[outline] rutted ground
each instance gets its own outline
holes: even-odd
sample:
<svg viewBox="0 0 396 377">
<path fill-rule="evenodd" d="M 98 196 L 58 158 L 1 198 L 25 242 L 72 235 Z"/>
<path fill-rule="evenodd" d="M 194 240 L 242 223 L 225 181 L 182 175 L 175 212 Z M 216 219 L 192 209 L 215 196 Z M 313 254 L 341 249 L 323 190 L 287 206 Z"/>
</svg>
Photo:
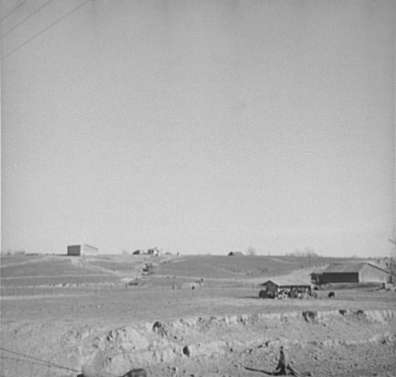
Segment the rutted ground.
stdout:
<svg viewBox="0 0 396 377">
<path fill-rule="evenodd" d="M 68 365 L 78 370 L 83 369 L 88 376 L 120 376 L 130 369 L 136 367 L 145 367 L 151 376 L 165 377 L 178 376 L 232 376 L 263 375 L 262 372 L 249 371 L 245 367 L 271 372 L 275 368 L 280 345 L 285 345 L 295 368 L 303 374 L 317 376 L 393 376 L 392 371 L 396 371 L 396 310 L 369 310 L 343 309 L 330 311 L 295 311 L 282 314 L 274 313 L 234 314 L 221 316 L 193 316 L 165 322 L 140 322 L 112 329 L 84 325 L 56 327 L 58 333 L 47 334 L 49 329 L 43 324 L 39 326 L 32 324 L 9 326 L 15 337 L 26 339 L 26 346 L 32 349 L 41 346 L 63 365 Z M 3 363 L 2 369 L 5 376 L 16 376 L 13 362 Z M 68 374 L 61 370 L 52 370 L 50 375 L 69 376 L 77 373 Z M 42 368 L 36 368 L 36 372 L 29 371 L 30 376 L 42 376 Z M 28 373 L 27 369 L 19 365 L 19 375 Z"/>
<path fill-rule="evenodd" d="M 143 278 L 138 286 L 129 286 L 121 283 L 120 277 L 133 277 L 135 272 L 139 273 L 146 262 L 144 258 L 130 259 L 123 257 L 98 261 L 64 260 L 64 266 L 58 258 L 50 258 L 30 265 L 22 260 L 13 260 L 1 270 L 8 270 L 1 288 L 0 377 L 75 376 L 84 368 L 88 376 L 105 377 L 120 376 L 131 368 L 144 367 L 150 376 L 165 377 L 211 377 L 264 376 L 263 371 L 272 372 L 276 365 L 280 344 L 284 345 L 293 361 L 293 367 L 303 375 L 322 376 L 396 376 L 395 334 L 396 330 L 396 292 L 382 290 L 377 287 L 363 287 L 336 291 L 336 299 L 328 300 L 326 291 L 318 291 L 319 298 L 315 300 L 259 300 L 257 284 L 266 278 L 260 271 L 270 262 L 275 269 L 277 260 L 265 258 L 235 260 L 210 257 L 177 260 L 165 263 L 155 274 Z M 192 275 L 205 278 L 204 288 L 191 290 Z M 214 262 L 221 264 L 221 277 L 213 267 L 205 277 L 201 269 Z M 94 274 L 102 274 L 100 284 L 87 284 Z M 52 275 L 44 286 L 41 277 L 50 266 Z M 245 278 L 240 280 L 241 270 L 229 269 L 235 265 L 245 270 Z M 35 273 L 32 283 L 26 281 L 25 273 Z M 307 275 L 308 271 L 299 269 L 290 274 Z M 104 278 L 119 280 L 106 286 Z M 67 283 L 57 287 L 57 278 Z M 317 311 L 314 316 L 302 312 Z M 44 360 L 57 364 L 49 366 Z M 78 271 L 81 275 L 69 277 Z"/>
<path fill-rule="evenodd" d="M 376 349 L 383 353 L 395 356 L 396 336 L 396 312 L 389 310 L 380 311 L 342 310 L 313 313 L 292 312 L 285 314 L 272 314 L 260 313 L 253 315 L 246 314 L 238 315 L 184 318 L 166 323 L 147 323 L 115 329 L 102 335 L 93 334 L 86 337 L 74 352 L 80 352 L 80 362 L 92 376 L 97 375 L 103 369 L 110 375 L 121 375 L 133 367 L 142 366 L 150 369 L 152 374 L 158 376 L 168 376 L 177 375 L 184 376 L 196 375 L 207 376 L 210 368 L 212 374 L 220 376 L 236 376 L 248 374 L 243 365 L 269 371 L 274 369 L 280 345 L 285 345 L 293 356 L 295 369 L 322 376 L 348 374 L 359 369 L 362 364 L 358 357 L 352 356 L 348 359 L 353 365 L 344 365 L 342 357 L 348 351 L 358 351 L 366 354 L 366 350 Z M 371 369 L 365 364 L 364 371 Z M 366 364 L 374 360 L 366 360 Z"/>
</svg>

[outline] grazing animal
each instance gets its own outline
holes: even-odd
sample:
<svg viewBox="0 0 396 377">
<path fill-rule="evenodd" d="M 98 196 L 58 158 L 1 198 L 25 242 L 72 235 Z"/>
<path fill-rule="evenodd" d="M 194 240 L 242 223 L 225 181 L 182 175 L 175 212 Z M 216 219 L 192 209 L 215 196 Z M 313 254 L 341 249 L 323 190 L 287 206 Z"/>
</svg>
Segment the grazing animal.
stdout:
<svg viewBox="0 0 396 377">
<path fill-rule="evenodd" d="M 266 290 L 260 290 L 259 293 L 259 298 L 266 298 L 268 297 L 267 292 Z"/>
<path fill-rule="evenodd" d="M 315 322 L 317 317 L 317 312 L 315 311 L 304 311 L 302 314 L 306 322 Z"/>
<path fill-rule="evenodd" d="M 199 289 L 197 288 L 202 288 L 204 284 L 204 279 L 202 278 L 198 280 L 190 283 L 190 286 L 192 290 Z"/>
<path fill-rule="evenodd" d="M 161 322 L 157 321 L 153 324 L 152 330 L 158 334 L 159 335 L 163 337 L 167 336 L 167 332 L 165 326 Z"/>
<path fill-rule="evenodd" d="M 328 298 L 335 298 L 335 293 L 336 292 L 332 291 L 328 293 Z"/>
</svg>

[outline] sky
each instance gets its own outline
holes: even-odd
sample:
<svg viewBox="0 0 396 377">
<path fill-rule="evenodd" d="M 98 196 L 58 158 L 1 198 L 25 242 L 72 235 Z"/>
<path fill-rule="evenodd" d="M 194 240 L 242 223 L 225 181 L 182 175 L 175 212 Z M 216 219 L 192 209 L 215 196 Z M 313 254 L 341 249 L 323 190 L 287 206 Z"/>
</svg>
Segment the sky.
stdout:
<svg viewBox="0 0 396 377">
<path fill-rule="evenodd" d="M 2 15 L 2 250 L 24 249 L 30 252 L 66 252 L 66 244 L 87 243 L 97 246 L 103 254 L 156 246 L 175 253 L 222 253 L 254 247 L 258 253 L 284 254 L 308 248 L 325 255 L 388 256 L 392 246 L 387 240 L 392 234 L 395 204 L 395 42 L 396 6 L 395 1 L 323 1 L 218 0 L 214 1 L 40 0 L 5 0 Z"/>
</svg>

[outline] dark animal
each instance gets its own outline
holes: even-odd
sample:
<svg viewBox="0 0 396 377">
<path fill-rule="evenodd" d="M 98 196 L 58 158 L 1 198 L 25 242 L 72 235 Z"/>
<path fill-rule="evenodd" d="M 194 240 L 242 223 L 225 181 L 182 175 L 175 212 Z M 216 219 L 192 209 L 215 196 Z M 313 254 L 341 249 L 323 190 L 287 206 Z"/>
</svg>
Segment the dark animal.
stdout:
<svg viewBox="0 0 396 377">
<path fill-rule="evenodd" d="M 317 312 L 315 311 L 304 311 L 302 314 L 305 320 L 305 321 L 310 322 L 315 322 L 317 317 Z"/>
<path fill-rule="evenodd" d="M 267 295 L 267 291 L 265 290 L 260 290 L 259 293 L 259 298 L 265 298 L 269 297 Z"/>
<path fill-rule="evenodd" d="M 184 355 L 188 356 L 189 357 L 191 353 L 189 348 L 188 346 L 184 346 L 182 351 Z"/>
<path fill-rule="evenodd" d="M 335 293 L 336 292 L 332 291 L 328 293 L 328 298 L 335 298 Z"/>
<path fill-rule="evenodd" d="M 147 377 L 147 374 L 145 370 L 141 368 L 137 368 L 139 369 L 133 369 L 129 371 L 121 377 Z"/>
<path fill-rule="evenodd" d="M 360 309 L 354 312 L 354 314 L 359 318 L 363 318 L 364 316 L 364 311 Z"/>
<path fill-rule="evenodd" d="M 275 292 L 271 290 L 264 289 L 259 291 L 259 298 L 269 298 L 274 299 L 275 297 Z"/>
<path fill-rule="evenodd" d="M 156 321 L 153 325 L 152 330 L 158 334 L 159 335 L 163 337 L 167 336 L 167 332 L 165 326 L 165 325 L 158 321 Z"/>
</svg>

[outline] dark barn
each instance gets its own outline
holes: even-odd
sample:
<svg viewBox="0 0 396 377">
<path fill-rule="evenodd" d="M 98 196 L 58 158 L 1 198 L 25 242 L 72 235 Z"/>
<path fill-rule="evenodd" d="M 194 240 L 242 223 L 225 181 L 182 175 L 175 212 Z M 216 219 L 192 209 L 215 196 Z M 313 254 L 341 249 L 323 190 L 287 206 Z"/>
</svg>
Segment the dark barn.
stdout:
<svg viewBox="0 0 396 377">
<path fill-rule="evenodd" d="M 317 284 L 340 283 L 386 283 L 389 277 L 389 272 L 377 266 L 370 263 L 347 263 L 343 264 L 332 264 L 321 273 L 311 273 L 312 281 Z"/>
</svg>

